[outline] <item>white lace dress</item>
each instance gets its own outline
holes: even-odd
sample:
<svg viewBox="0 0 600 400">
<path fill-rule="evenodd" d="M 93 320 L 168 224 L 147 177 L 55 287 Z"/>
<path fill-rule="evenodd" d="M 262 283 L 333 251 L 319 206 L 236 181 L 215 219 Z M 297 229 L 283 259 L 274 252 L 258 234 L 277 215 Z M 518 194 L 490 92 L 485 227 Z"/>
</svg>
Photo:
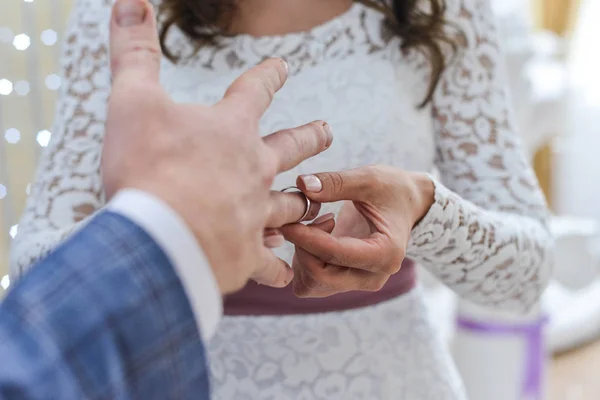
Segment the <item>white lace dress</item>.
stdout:
<svg viewBox="0 0 600 400">
<path fill-rule="evenodd" d="M 535 178 L 522 153 L 508 107 L 503 68 L 492 14 L 486 0 L 448 0 L 448 18 L 463 30 L 465 46 L 443 76 L 431 104 L 421 110 L 416 107 L 424 97 L 429 71 L 419 53 L 402 54 L 400 40 L 386 30 L 381 13 L 358 3 L 342 15 L 308 32 L 273 37 L 255 38 L 243 35 L 223 40 L 218 47 L 205 48 L 179 66 L 163 61 L 162 83 L 177 102 L 213 103 L 218 100 L 235 77 L 267 56 L 283 56 L 290 64 L 291 78 L 261 122 L 264 134 L 320 118 L 332 125 L 336 139 L 330 150 L 276 179 L 276 189 L 292 184 L 298 174 L 350 168 L 368 164 L 388 164 L 410 170 L 439 171 L 435 204 L 413 233 L 408 254 L 463 297 L 480 303 L 512 309 L 523 309 L 536 302 L 551 273 L 552 241 L 546 225 L 547 209 Z M 226 317 L 215 339 L 209 345 L 214 399 L 271 399 L 275 400 L 354 399 L 463 399 L 465 395 L 449 355 L 429 321 L 419 288 L 397 298 L 372 307 L 335 313 L 273 317 Z M 17 276 L 52 249 L 104 204 L 99 164 L 110 79 L 107 44 L 110 0 L 78 0 L 63 55 L 64 79 L 51 143 L 44 155 L 12 251 L 12 272 Z M 180 33 L 174 32 L 169 39 L 172 47 L 188 53 L 192 47 Z M 288 247 L 281 254 L 290 258 Z"/>
</svg>

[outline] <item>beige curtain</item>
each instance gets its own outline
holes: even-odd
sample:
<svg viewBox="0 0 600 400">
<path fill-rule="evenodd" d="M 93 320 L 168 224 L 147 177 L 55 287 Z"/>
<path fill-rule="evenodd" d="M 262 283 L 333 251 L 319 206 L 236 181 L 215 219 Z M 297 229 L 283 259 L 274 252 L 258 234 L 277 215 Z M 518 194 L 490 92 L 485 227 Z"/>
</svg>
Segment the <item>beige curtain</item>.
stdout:
<svg viewBox="0 0 600 400">
<path fill-rule="evenodd" d="M 563 36 L 568 36 L 576 20 L 577 9 L 579 5 L 580 0 L 532 0 L 536 26 L 540 29 L 548 30 Z M 549 144 L 539 150 L 534 159 L 534 167 L 543 190 L 552 208 L 552 184 L 554 176 L 553 169 L 553 147 Z"/>
<path fill-rule="evenodd" d="M 1 0 L 0 5 L 0 186 L 0 259 L 0 283 L 7 283 L 1 279 L 8 273 L 8 251 L 11 239 L 10 230 L 17 222 L 25 201 L 27 187 L 33 177 L 38 156 L 42 149 L 37 140 L 39 131 L 51 130 L 59 71 L 60 44 L 62 39 L 71 0 L 34 1 L 30 0 Z M 39 137 L 43 144 L 44 133 Z"/>
</svg>

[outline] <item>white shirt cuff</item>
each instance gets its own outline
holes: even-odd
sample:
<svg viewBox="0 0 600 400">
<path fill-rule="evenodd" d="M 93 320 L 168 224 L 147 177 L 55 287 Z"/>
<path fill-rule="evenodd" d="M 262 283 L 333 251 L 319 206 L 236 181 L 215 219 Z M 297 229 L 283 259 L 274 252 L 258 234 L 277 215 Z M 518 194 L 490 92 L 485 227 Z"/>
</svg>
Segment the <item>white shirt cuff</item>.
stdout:
<svg viewBox="0 0 600 400">
<path fill-rule="evenodd" d="M 142 228 L 152 237 L 165 253 L 170 260 L 181 281 L 194 313 L 199 330 L 205 343 L 211 339 L 215 333 L 223 313 L 223 306 L 222 299 L 218 285 L 209 264 L 193 234 L 184 221 L 175 211 L 161 200 L 155 196 L 139 190 L 127 189 L 117 193 L 105 208 L 110 211 L 123 215 Z"/>
</svg>

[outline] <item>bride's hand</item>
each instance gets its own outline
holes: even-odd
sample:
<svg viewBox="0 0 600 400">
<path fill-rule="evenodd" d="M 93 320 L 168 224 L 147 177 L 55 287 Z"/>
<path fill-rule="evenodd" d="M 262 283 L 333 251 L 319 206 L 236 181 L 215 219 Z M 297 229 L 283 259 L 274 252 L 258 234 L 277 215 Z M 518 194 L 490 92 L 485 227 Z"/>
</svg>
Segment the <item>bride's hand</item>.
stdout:
<svg viewBox="0 0 600 400">
<path fill-rule="evenodd" d="M 424 217 L 434 201 L 434 185 L 426 174 L 413 173 L 386 166 L 373 166 L 355 169 L 350 171 L 303 176 L 298 179 L 298 185 L 312 200 L 324 203 L 347 200 L 336 222 L 329 216 L 320 218 L 311 225 L 305 226 L 300 224 L 288 225 L 281 230 L 287 240 L 295 244 L 296 248 L 293 264 L 295 273 L 294 290 L 297 295 L 303 297 L 325 297 L 338 293 L 357 290 L 374 291 L 381 289 L 390 276 L 398 272 L 405 256 L 407 244 L 414 225 Z"/>
<path fill-rule="evenodd" d="M 343 205 L 335 221 L 335 228 L 332 233 L 333 236 L 340 237 L 344 237 L 344 236 L 362 239 L 368 237 L 371 233 L 370 227 L 368 222 L 365 218 L 356 208 L 352 201 L 344 201 Z"/>
</svg>

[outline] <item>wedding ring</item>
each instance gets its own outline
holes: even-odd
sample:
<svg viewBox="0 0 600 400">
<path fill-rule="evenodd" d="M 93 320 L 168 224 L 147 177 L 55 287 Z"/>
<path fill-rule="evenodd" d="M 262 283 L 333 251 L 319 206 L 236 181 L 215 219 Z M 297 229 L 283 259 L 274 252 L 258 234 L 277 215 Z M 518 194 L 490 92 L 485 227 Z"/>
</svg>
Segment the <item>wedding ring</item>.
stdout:
<svg viewBox="0 0 600 400">
<path fill-rule="evenodd" d="M 294 186 L 290 186 L 283 189 L 279 192 L 286 193 L 300 193 L 303 195 L 305 202 L 306 207 L 305 210 L 304 214 L 302 216 L 297 222 L 300 222 L 304 220 L 308 215 L 310 211 L 311 206 L 311 202 L 310 200 L 298 187 Z"/>
</svg>

